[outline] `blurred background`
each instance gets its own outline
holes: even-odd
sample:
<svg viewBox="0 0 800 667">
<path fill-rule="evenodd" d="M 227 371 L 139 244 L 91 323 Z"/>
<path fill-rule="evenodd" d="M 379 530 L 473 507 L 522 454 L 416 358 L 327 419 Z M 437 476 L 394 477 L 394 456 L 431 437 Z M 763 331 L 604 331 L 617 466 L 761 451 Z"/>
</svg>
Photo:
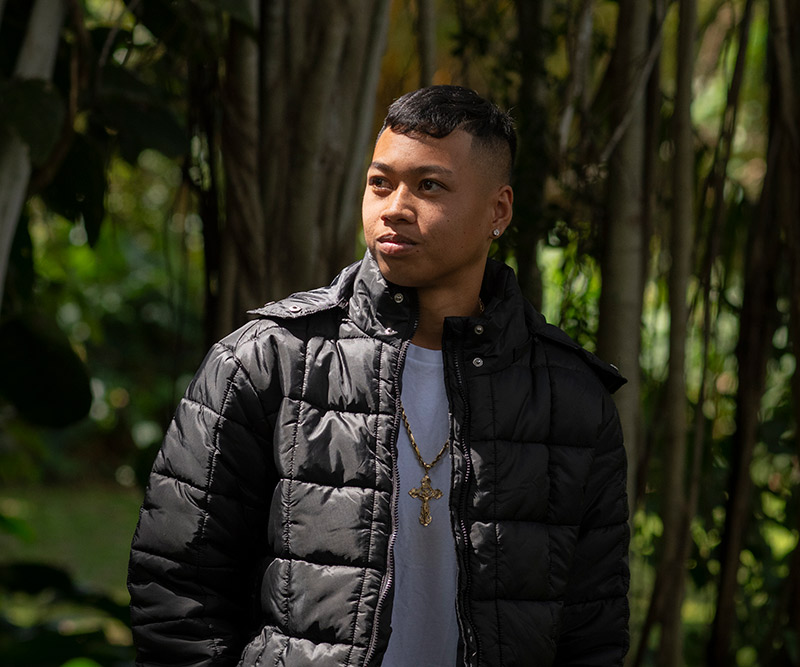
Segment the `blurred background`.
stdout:
<svg viewBox="0 0 800 667">
<path fill-rule="evenodd" d="M 795 373 L 800 330 L 800 2 L 784 0 L 0 0 L 0 665 L 107 667 L 133 665 L 125 586 L 127 554 L 149 468 L 178 400 L 210 343 L 247 320 L 246 309 L 325 282 L 363 254 L 359 201 L 371 145 L 387 105 L 402 93 L 429 83 L 465 84 L 512 111 L 519 133 L 514 226 L 494 252 L 516 269 L 524 291 L 551 321 L 619 368 L 631 380 L 616 396 L 628 445 L 632 518 L 631 665 L 800 665 L 800 474 L 797 421 L 800 410 L 800 375 Z"/>
</svg>

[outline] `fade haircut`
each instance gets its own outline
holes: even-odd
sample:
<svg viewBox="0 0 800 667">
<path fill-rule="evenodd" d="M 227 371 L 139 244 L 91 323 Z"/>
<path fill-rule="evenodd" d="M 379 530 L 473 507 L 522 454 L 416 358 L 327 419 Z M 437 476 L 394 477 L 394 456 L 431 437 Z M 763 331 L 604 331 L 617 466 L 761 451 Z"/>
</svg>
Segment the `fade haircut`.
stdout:
<svg viewBox="0 0 800 667">
<path fill-rule="evenodd" d="M 387 129 L 399 134 L 421 133 L 436 138 L 443 138 L 459 128 L 472 136 L 473 146 L 479 149 L 495 169 L 499 178 L 506 183 L 510 182 L 516 149 L 516 137 L 512 117 L 472 90 L 460 86 L 448 85 L 437 85 L 419 89 L 401 96 L 391 104 L 378 137 Z"/>
</svg>

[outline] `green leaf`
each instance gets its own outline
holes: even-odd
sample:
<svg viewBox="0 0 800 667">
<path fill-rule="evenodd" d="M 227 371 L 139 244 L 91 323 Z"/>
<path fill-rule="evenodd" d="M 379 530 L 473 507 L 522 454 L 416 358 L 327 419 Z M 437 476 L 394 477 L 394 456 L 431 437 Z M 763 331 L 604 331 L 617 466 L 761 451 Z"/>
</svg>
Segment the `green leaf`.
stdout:
<svg viewBox="0 0 800 667">
<path fill-rule="evenodd" d="M 10 516 L 0 513 L 0 533 L 13 536 L 25 542 L 32 542 L 34 539 L 34 533 L 29 524 L 23 519 L 14 516 Z"/>
<path fill-rule="evenodd" d="M 49 667 L 63 664 L 65 660 L 94 656 L 100 665 L 132 665 L 134 656 L 131 647 L 109 645 L 103 630 L 63 634 L 53 623 L 43 623 L 30 626 L 18 627 L 4 619 L 0 629 L 3 665 L 38 667 Z"/>
<path fill-rule="evenodd" d="M 86 230 L 89 244 L 94 246 L 98 238 L 102 222 L 105 215 L 105 194 L 107 185 L 105 164 L 106 160 L 103 150 L 90 138 L 81 134 L 76 134 L 71 147 L 58 172 L 42 194 L 44 201 L 53 211 L 74 222 L 83 220 Z"/>
<path fill-rule="evenodd" d="M 103 70 L 102 83 L 99 93 L 101 109 L 103 100 L 123 100 L 132 104 L 145 105 L 162 104 L 164 93 L 160 90 L 144 82 L 131 71 L 110 61 Z"/>
<path fill-rule="evenodd" d="M 117 47 L 124 45 L 130 45 L 132 41 L 132 32 L 117 25 L 99 25 L 93 28 L 88 31 L 92 47 L 96 54 L 102 53 L 105 48 L 108 48 L 110 53 L 113 53 Z"/>
<path fill-rule="evenodd" d="M 185 154 L 188 148 L 188 139 L 186 131 L 180 124 L 174 114 L 166 107 L 117 99 L 105 101 L 102 107 L 102 114 L 109 126 L 119 128 L 118 139 L 122 156 L 129 162 L 133 164 L 141 151 L 147 148 L 153 148 L 171 159 Z"/>
<path fill-rule="evenodd" d="M 0 124 L 4 125 L 17 135 L 29 148 L 31 160 L 35 166 L 42 164 L 50 154 L 60 135 L 64 119 L 64 106 L 60 96 L 50 83 L 42 80 L 28 80 L 12 79 L 0 84 Z"/>
<path fill-rule="evenodd" d="M 140 152 L 148 147 L 154 149 L 169 157 L 176 157 L 186 154 L 188 147 L 187 132 L 165 100 L 165 92 L 143 82 L 130 72 L 121 67 L 109 67 L 104 74 L 103 83 L 98 100 L 98 114 L 105 126 L 116 131 L 122 155 L 127 161 L 134 163 Z"/>
<path fill-rule="evenodd" d="M 186 39 L 189 15 L 184 6 L 186 2 L 136 2 L 133 11 L 141 23 L 158 39 L 164 42 L 168 42 L 173 45 L 182 45 Z M 133 0 L 124 0 L 129 9 L 135 4 Z"/>
<path fill-rule="evenodd" d="M 32 302 L 35 277 L 35 271 L 33 263 L 33 248 L 28 226 L 27 210 L 23 209 L 17 225 L 10 253 L 8 269 L 5 279 L 5 289 L 3 303 L 3 312 L 13 312 L 13 308 Z"/>
<path fill-rule="evenodd" d="M 80 657 L 72 659 L 64 663 L 61 667 L 102 667 L 99 663 L 89 658 Z"/>
<path fill-rule="evenodd" d="M 13 404 L 24 418 L 34 424 L 51 427 L 62 427 L 80 420 L 88 414 L 92 399 L 89 376 L 84 364 L 74 351 L 54 320 L 42 314 L 29 313 L 3 322 L 0 326 L 0 368 L 4 369 L 0 376 L 0 394 Z"/>
<path fill-rule="evenodd" d="M 30 562 L 13 562 L 0 565 L 0 588 L 13 592 L 23 592 L 30 595 L 35 595 L 47 590 L 54 592 L 60 597 L 72 597 L 75 592 L 75 586 L 68 572 L 61 568 L 42 563 Z"/>
</svg>

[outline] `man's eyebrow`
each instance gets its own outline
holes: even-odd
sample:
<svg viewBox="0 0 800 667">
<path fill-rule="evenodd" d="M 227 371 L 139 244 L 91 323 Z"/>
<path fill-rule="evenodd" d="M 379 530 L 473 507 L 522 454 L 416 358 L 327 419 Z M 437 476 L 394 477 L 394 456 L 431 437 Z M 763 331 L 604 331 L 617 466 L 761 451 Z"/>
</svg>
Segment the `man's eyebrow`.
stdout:
<svg viewBox="0 0 800 667">
<path fill-rule="evenodd" d="M 419 174 L 437 174 L 445 176 L 454 174 L 453 171 L 445 167 L 438 165 L 421 165 L 411 169 L 412 173 Z M 377 161 L 373 161 L 368 168 L 386 172 L 394 172 L 395 170 L 389 165 L 385 163 Z"/>
</svg>

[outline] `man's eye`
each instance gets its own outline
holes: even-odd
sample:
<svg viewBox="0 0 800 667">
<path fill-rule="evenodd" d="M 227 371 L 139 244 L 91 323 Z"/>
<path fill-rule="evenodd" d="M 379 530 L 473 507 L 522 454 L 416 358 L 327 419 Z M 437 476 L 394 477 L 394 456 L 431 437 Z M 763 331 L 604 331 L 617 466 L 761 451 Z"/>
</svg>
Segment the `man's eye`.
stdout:
<svg viewBox="0 0 800 667">
<path fill-rule="evenodd" d="M 431 179 L 424 179 L 420 184 L 420 188 L 424 191 L 429 192 L 438 190 L 443 188 L 441 184 Z"/>
<path fill-rule="evenodd" d="M 388 181 L 384 178 L 380 176 L 371 176 L 368 180 L 368 185 L 375 189 L 388 189 L 389 187 Z"/>
</svg>

